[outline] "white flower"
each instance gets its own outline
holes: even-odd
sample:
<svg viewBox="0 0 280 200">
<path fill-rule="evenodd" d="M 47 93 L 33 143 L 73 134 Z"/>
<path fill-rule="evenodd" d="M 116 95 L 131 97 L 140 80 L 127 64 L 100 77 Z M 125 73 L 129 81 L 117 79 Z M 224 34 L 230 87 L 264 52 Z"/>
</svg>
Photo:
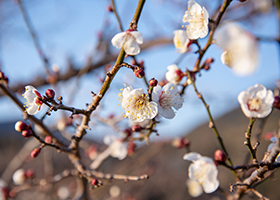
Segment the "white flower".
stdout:
<svg viewBox="0 0 280 200">
<path fill-rule="evenodd" d="M 131 120 L 135 122 L 141 122 L 147 119 L 151 119 L 155 117 L 157 115 L 158 111 L 157 104 L 153 101 L 149 101 L 149 98 L 147 94 L 145 94 L 143 89 L 133 89 L 130 85 L 125 83 L 124 85 L 125 87 L 123 90 L 123 92 L 119 94 L 120 98 L 120 102 L 122 103 L 122 107 L 125 111 L 125 117 L 127 117 Z"/>
<path fill-rule="evenodd" d="M 190 24 L 186 26 L 187 30 L 187 34 L 189 39 L 193 39 L 204 38 L 208 33 L 208 22 L 209 15 L 207 11 L 204 7 L 202 7 L 197 3 L 193 0 L 189 0 L 191 1 L 188 1 L 188 9 L 185 13 L 185 14 L 183 18 L 183 22 L 187 22 Z"/>
<path fill-rule="evenodd" d="M 215 191 L 219 186 L 219 181 L 217 180 L 218 172 L 217 168 L 215 164 L 211 158 L 202 156 L 200 154 L 193 152 L 184 155 L 183 159 L 188 160 L 193 162 L 189 167 L 189 178 L 194 181 L 197 181 L 202 187 L 205 193 L 211 193 Z"/>
<path fill-rule="evenodd" d="M 274 146 L 278 139 L 277 137 L 271 137 L 270 140 L 272 142 L 268 147 L 267 152 L 269 152 Z M 275 162 L 280 162 L 280 156 L 279 154 L 275 160 L 277 161 Z"/>
<path fill-rule="evenodd" d="M 182 107 L 183 102 L 184 100 L 183 99 L 178 92 L 177 87 L 177 86 L 172 83 L 167 83 L 162 89 L 162 87 L 158 85 L 155 87 L 154 87 L 152 96 L 154 101 L 158 103 L 158 112 L 164 117 L 168 119 L 170 119 L 174 118 L 175 114 L 174 110 L 171 108 L 175 108 L 177 110 Z"/>
<path fill-rule="evenodd" d="M 167 67 L 168 70 L 166 74 L 165 75 L 166 78 L 168 82 L 178 85 L 176 84 L 179 84 L 183 77 L 184 76 L 182 71 L 178 67 L 176 64 L 174 64 Z"/>
<path fill-rule="evenodd" d="M 23 95 L 23 96 L 27 101 L 27 103 L 25 105 L 27 106 L 26 110 L 29 115 L 34 115 L 40 110 L 42 103 L 39 99 L 40 97 L 41 99 L 41 95 L 37 90 L 37 89 L 32 86 L 29 85 L 25 87 L 25 91 Z"/>
<path fill-rule="evenodd" d="M 198 197 L 199 196 L 203 193 L 203 189 L 202 188 L 198 182 L 190 179 L 187 179 L 186 184 L 188 188 L 188 193 L 189 191 L 190 196 L 194 197 Z"/>
<path fill-rule="evenodd" d="M 173 40 L 175 47 L 179 53 L 184 53 L 186 52 L 188 48 L 187 46 L 190 40 L 189 39 L 187 36 L 186 31 L 182 30 L 176 30 L 172 33 L 174 33 L 174 37 Z"/>
<path fill-rule="evenodd" d="M 106 135 L 103 140 L 105 144 L 109 146 L 110 154 L 112 157 L 117 158 L 120 160 L 123 160 L 127 155 L 127 148 L 123 142 L 115 137 L 116 136 L 110 135 Z"/>
<path fill-rule="evenodd" d="M 141 33 L 137 31 L 133 31 L 127 30 L 127 31 L 119 33 L 114 36 L 111 41 L 112 45 L 116 47 L 117 48 L 121 48 L 123 47 L 126 54 L 131 55 L 136 55 L 140 53 L 140 49 L 139 44 L 142 44 L 143 42 L 142 34 Z"/>
<path fill-rule="evenodd" d="M 21 185 L 25 182 L 27 178 L 25 172 L 25 170 L 23 169 L 17 169 L 19 170 L 15 171 L 12 177 L 13 181 L 15 184 L 16 185 Z"/>
<path fill-rule="evenodd" d="M 233 69 L 234 73 L 240 76 L 244 76 L 249 75 L 256 71 L 258 63 L 258 56 L 259 58 L 258 51 L 257 42 L 255 38 L 243 29 L 238 25 L 234 23 L 230 23 L 218 30 L 216 37 L 215 42 L 224 49 L 223 55 L 222 53 L 221 58 L 222 63 Z"/>
<path fill-rule="evenodd" d="M 260 84 L 257 84 L 252 87 L 248 87 L 247 91 L 242 91 L 238 96 L 238 100 L 241 106 L 241 108 L 244 114 L 249 118 L 263 118 L 270 114 L 274 100 L 273 92 L 271 90 L 267 90 L 264 86 Z"/>
</svg>

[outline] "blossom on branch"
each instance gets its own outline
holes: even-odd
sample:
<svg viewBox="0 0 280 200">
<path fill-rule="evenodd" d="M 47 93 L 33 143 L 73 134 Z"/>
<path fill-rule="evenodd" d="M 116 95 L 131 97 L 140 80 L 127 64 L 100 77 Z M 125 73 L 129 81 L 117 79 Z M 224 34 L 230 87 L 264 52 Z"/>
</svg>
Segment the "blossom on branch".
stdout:
<svg viewBox="0 0 280 200">
<path fill-rule="evenodd" d="M 20 185 L 24 184 L 27 178 L 26 173 L 25 175 L 25 170 L 23 169 L 17 169 L 19 170 L 15 171 L 12 177 L 13 181 L 15 184 L 16 185 Z"/>
<path fill-rule="evenodd" d="M 111 41 L 112 45 L 116 47 L 117 48 L 121 48 L 123 47 L 126 54 L 131 55 L 136 55 L 140 53 L 140 49 L 139 44 L 142 44 L 143 42 L 142 34 L 140 32 L 131 30 L 127 30 L 127 31 L 119 33 L 114 36 Z"/>
<path fill-rule="evenodd" d="M 122 93 L 119 94 L 122 107 L 125 111 L 125 117 L 127 117 L 131 120 L 135 122 L 140 122 L 145 120 L 146 119 L 151 119 L 155 117 L 157 115 L 158 111 L 157 105 L 158 104 L 153 101 L 149 101 L 149 98 L 147 94 L 145 94 L 143 89 L 134 89 L 128 84 L 124 83 L 125 88 L 124 88 Z"/>
<path fill-rule="evenodd" d="M 259 58 L 258 51 L 257 42 L 255 38 L 250 34 L 238 25 L 234 23 L 230 23 L 219 30 L 216 37 L 215 41 L 217 45 L 221 46 L 224 50 L 221 56 L 221 60 L 223 64 L 233 69 L 234 73 L 240 76 L 244 76 L 249 75 L 256 71 L 258 63 L 258 56 Z"/>
<path fill-rule="evenodd" d="M 158 113 L 164 117 L 168 119 L 171 119 L 175 117 L 175 113 L 173 109 L 171 108 L 175 108 L 177 110 L 182 107 L 183 102 L 184 100 L 180 95 L 177 89 L 177 86 L 172 83 L 169 83 L 162 87 L 158 85 L 155 87 L 154 87 L 152 96 L 154 101 L 158 103 Z"/>
<path fill-rule="evenodd" d="M 208 33 L 208 25 L 209 19 L 208 21 L 209 16 L 208 11 L 203 7 L 202 7 L 197 3 L 193 0 L 189 0 L 191 1 L 188 1 L 188 10 L 186 11 L 182 21 L 184 22 L 188 22 L 189 24 L 190 25 L 186 25 L 188 38 L 194 40 L 200 38 L 204 38 Z"/>
<path fill-rule="evenodd" d="M 186 160 L 192 161 L 192 163 L 189 167 L 189 178 L 194 181 L 198 182 L 206 193 L 211 193 L 215 191 L 219 186 L 219 182 L 217 178 L 218 174 L 218 171 L 216 166 L 214 162 L 211 158 L 202 156 L 200 154 L 193 152 L 191 152 L 184 155 L 183 159 Z"/>
<path fill-rule="evenodd" d="M 189 39 L 185 31 L 183 30 L 176 30 L 172 33 L 174 33 L 173 41 L 176 49 L 178 49 L 177 52 L 181 53 L 185 53 L 188 49 L 188 44 L 190 40 Z"/>
<path fill-rule="evenodd" d="M 168 71 L 165 75 L 166 78 L 168 82 L 178 85 L 176 84 L 179 84 L 182 79 L 184 76 L 184 75 L 180 68 L 175 64 L 171 65 L 167 67 Z"/>
<path fill-rule="evenodd" d="M 42 103 L 42 102 L 38 99 L 42 97 L 41 95 L 37 90 L 37 89 L 32 86 L 29 85 L 25 87 L 25 91 L 23 95 L 22 95 L 27 101 L 27 103 L 25 105 L 27 106 L 26 110 L 29 115 L 34 115 L 40 110 Z"/>
<path fill-rule="evenodd" d="M 273 92 L 271 90 L 267 90 L 264 86 L 260 84 L 257 84 L 249 88 L 245 91 L 242 91 L 238 96 L 238 100 L 241 106 L 241 108 L 244 114 L 249 118 L 263 118 L 270 114 L 274 100 Z"/>
<path fill-rule="evenodd" d="M 127 156 L 128 150 L 127 152 L 127 148 L 123 142 L 115 137 L 116 136 L 110 135 L 106 135 L 103 140 L 105 144 L 109 146 L 110 151 L 110 155 L 115 158 L 119 158 L 117 159 L 122 160 Z"/>
</svg>

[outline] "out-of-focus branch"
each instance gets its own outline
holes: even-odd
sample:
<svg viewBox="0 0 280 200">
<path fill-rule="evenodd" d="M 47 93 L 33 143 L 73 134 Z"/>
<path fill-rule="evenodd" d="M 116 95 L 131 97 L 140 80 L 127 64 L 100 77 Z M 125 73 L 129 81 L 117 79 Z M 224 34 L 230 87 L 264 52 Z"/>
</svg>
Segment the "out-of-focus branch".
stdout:
<svg viewBox="0 0 280 200">
<path fill-rule="evenodd" d="M 111 0 L 112 8 L 113 11 L 117 19 L 119 26 L 120 30 L 123 32 L 124 31 L 122 25 L 121 21 L 116 9 L 115 2 L 114 0 Z"/>
</svg>

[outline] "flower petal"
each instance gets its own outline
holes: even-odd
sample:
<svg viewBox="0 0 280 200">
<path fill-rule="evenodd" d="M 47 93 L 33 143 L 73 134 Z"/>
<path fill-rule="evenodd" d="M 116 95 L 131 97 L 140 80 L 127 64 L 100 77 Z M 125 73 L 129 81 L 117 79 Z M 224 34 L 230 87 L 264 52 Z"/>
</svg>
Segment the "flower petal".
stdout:
<svg viewBox="0 0 280 200">
<path fill-rule="evenodd" d="M 126 38 L 126 34 L 127 34 L 126 32 L 122 32 L 117 34 L 112 38 L 111 43 L 113 43 L 111 44 L 117 48 L 121 48 L 122 47 L 124 43 Z"/>
</svg>

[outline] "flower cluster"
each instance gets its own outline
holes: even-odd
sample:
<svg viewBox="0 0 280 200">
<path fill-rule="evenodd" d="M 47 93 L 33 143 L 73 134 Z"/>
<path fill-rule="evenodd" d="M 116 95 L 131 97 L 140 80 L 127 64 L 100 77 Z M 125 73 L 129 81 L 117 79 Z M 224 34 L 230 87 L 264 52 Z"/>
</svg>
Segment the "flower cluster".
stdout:
<svg viewBox="0 0 280 200">
<path fill-rule="evenodd" d="M 249 118 L 263 118 L 270 114 L 274 100 L 273 92 L 271 90 L 267 90 L 264 86 L 260 84 L 257 84 L 252 87 L 249 87 L 246 91 L 242 91 L 238 96 L 238 100 L 241 106 L 241 108 L 244 114 Z"/>
<path fill-rule="evenodd" d="M 154 87 L 152 95 L 153 100 L 150 100 L 148 95 L 144 93 L 144 89 L 133 89 L 130 85 L 125 83 L 124 85 L 125 87 L 121 93 L 119 94 L 120 100 L 122 107 L 125 111 L 125 117 L 128 117 L 131 121 L 136 122 L 141 122 L 147 119 L 153 119 L 158 113 L 164 117 L 171 120 L 175 115 L 173 108 L 177 110 L 182 107 L 183 102 L 183 98 L 179 94 L 176 87 L 173 83 L 169 83 L 163 87 L 159 86 Z"/>
</svg>

